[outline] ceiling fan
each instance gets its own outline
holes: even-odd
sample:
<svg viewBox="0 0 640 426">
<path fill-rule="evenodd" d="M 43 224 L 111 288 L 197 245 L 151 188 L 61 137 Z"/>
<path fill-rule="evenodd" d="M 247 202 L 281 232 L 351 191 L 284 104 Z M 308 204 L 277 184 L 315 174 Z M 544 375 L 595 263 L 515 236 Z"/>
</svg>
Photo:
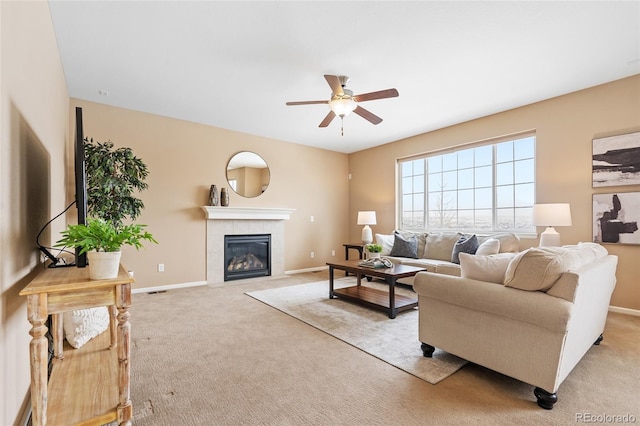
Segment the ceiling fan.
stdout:
<svg viewBox="0 0 640 426">
<path fill-rule="evenodd" d="M 327 100 L 286 102 L 286 105 L 329 104 L 330 111 L 322 121 L 318 127 L 327 127 L 336 116 L 340 116 L 341 120 L 352 112 L 354 112 L 375 125 L 383 121 L 382 119 L 359 105 L 360 102 L 395 97 L 399 96 L 398 91 L 394 88 L 357 95 L 353 95 L 352 91 L 345 88 L 350 78 L 347 76 L 323 75 L 332 90 L 331 98 Z M 341 127 L 341 134 L 344 134 L 342 126 Z"/>
</svg>

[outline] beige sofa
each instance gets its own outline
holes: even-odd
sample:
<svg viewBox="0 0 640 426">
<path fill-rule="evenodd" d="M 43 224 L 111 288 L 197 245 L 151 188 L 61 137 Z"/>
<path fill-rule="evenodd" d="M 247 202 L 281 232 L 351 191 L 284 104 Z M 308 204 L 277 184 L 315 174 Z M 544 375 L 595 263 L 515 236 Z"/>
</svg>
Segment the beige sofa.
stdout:
<svg viewBox="0 0 640 426">
<path fill-rule="evenodd" d="M 563 381 L 590 348 L 601 341 L 611 296 L 616 282 L 617 256 L 609 255 L 603 247 L 592 242 L 560 248 L 532 248 L 521 252 L 508 262 L 506 270 L 492 276 L 504 276 L 503 282 L 491 282 L 482 280 L 483 269 L 475 267 L 467 271 L 466 260 L 490 265 L 491 255 L 486 259 L 463 256 L 461 277 L 423 272 L 417 274 L 413 286 L 419 298 L 419 337 L 425 357 L 431 356 L 436 347 L 470 361 L 535 386 L 534 392 L 539 406 L 549 410 L 557 400 L 556 392 Z M 476 279 L 466 277 L 474 274 Z"/>
<path fill-rule="evenodd" d="M 422 267 L 431 272 L 450 275 L 460 276 L 460 264 L 452 262 L 452 256 L 456 242 L 464 235 L 470 235 L 459 232 L 441 232 L 423 233 L 407 231 L 396 231 L 406 238 L 415 237 L 417 241 L 416 257 L 391 256 L 395 238 L 394 234 L 375 234 L 376 243 L 382 246 L 381 255 L 389 259 L 394 263 Z M 490 239 L 498 240 L 495 253 L 519 253 L 519 237 L 512 233 L 499 233 L 497 234 L 477 236 L 477 240 L 480 245 Z M 409 285 L 413 283 L 414 277 L 400 280 L 397 282 Z"/>
</svg>

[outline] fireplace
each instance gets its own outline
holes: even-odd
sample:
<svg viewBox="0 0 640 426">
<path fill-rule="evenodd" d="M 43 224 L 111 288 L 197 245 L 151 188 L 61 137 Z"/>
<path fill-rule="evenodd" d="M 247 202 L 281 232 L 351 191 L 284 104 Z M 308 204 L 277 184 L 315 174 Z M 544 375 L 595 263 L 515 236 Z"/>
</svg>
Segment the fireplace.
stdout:
<svg viewBox="0 0 640 426">
<path fill-rule="evenodd" d="M 224 235 L 224 281 L 226 281 L 271 275 L 271 234 L 263 234 L 259 235 Z"/>
</svg>

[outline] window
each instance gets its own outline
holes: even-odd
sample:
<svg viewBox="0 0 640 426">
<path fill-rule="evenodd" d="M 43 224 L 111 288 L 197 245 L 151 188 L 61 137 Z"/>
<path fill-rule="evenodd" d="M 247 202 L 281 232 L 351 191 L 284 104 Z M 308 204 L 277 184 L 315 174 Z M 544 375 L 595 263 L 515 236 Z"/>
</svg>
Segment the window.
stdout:
<svg viewBox="0 0 640 426">
<path fill-rule="evenodd" d="M 530 134 L 506 140 L 453 151 L 403 160 L 399 160 L 400 188 L 399 207 L 401 228 L 406 229 L 438 231 L 453 230 L 482 233 L 507 231 L 525 233 L 535 231 L 531 215 L 535 199 L 535 135 Z"/>
</svg>

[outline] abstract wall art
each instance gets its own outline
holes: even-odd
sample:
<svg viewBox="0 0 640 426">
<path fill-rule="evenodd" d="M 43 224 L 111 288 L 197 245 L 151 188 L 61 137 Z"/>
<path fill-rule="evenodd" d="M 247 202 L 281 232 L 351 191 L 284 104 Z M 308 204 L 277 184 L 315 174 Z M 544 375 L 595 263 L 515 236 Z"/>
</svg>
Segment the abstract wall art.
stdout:
<svg viewBox="0 0 640 426">
<path fill-rule="evenodd" d="M 640 232 L 638 226 L 640 222 L 640 192 L 593 194 L 593 242 L 600 243 L 640 244 Z"/>
<path fill-rule="evenodd" d="M 608 137 L 603 138 L 593 139 L 592 175 L 593 179 L 593 187 L 617 186 L 626 185 L 635 185 L 640 184 L 640 132 L 631 133 Z"/>
</svg>

